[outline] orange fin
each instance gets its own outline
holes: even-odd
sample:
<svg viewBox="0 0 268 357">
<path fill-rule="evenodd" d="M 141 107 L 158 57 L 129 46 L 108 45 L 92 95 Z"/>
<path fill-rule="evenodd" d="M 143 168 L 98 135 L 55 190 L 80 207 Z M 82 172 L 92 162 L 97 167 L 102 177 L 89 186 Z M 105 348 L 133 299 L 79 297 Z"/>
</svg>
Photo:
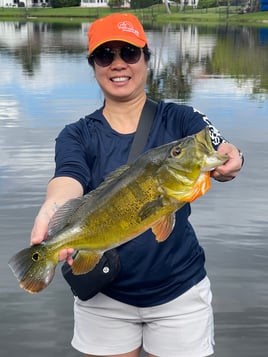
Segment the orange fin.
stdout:
<svg viewBox="0 0 268 357">
<path fill-rule="evenodd" d="M 80 250 L 75 257 L 72 266 L 72 271 L 74 275 L 79 275 L 84 274 L 90 271 L 94 268 L 101 258 L 102 257 L 102 253 L 100 253 L 85 251 Z"/>
<path fill-rule="evenodd" d="M 210 180 L 210 172 L 203 172 L 205 173 L 201 173 L 201 174 L 190 192 L 180 198 L 181 201 L 187 202 L 191 202 L 203 195 L 209 190 L 211 185 Z"/>
<path fill-rule="evenodd" d="M 156 237 L 156 239 L 158 242 L 162 242 L 166 240 L 169 236 L 173 229 L 175 224 L 175 213 L 171 213 L 162 217 L 152 226 L 152 230 Z"/>
</svg>

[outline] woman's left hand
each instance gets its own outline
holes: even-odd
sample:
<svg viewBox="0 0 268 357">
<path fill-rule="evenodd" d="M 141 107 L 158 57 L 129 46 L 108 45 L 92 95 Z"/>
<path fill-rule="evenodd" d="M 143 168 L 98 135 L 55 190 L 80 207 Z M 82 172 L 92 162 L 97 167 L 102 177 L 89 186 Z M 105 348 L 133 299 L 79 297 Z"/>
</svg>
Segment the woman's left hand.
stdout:
<svg viewBox="0 0 268 357">
<path fill-rule="evenodd" d="M 220 144 L 217 151 L 220 155 L 228 154 L 229 158 L 224 164 L 216 168 L 215 170 L 211 171 L 211 177 L 212 177 L 216 180 L 222 182 L 229 181 L 235 178 L 241 169 L 243 165 L 243 158 L 242 154 L 233 144 L 229 143 L 224 143 Z"/>
</svg>

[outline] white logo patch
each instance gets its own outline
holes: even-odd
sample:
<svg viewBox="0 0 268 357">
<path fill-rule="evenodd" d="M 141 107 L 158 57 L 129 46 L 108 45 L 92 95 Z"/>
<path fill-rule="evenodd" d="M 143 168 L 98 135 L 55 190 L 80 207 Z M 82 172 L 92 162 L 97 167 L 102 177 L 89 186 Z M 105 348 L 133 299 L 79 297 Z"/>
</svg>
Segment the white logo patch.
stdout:
<svg viewBox="0 0 268 357">
<path fill-rule="evenodd" d="M 135 29 L 132 23 L 128 21 L 123 21 L 118 23 L 118 29 L 122 30 L 124 32 L 130 32 L 132 33 L 138 37 L 139 37 L 139 31 Z"/>
</svg>

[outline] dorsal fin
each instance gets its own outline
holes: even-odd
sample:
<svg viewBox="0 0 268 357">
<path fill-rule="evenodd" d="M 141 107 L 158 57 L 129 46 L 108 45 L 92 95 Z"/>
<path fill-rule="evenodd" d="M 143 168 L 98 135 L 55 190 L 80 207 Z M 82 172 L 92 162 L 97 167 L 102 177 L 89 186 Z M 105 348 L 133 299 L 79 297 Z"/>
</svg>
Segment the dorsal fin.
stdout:
<svg viewBox="0 0 268 357">
<path fill-rule="evenodd" d="M 97 192 L 104 189 L 105 188 L 109 185 L 109 189 L 111 188 L 111 184 L 114 182 L 117 183 L 118 179 L 123 173 L 129 169 L 129 165 L 124 165 L 122 166 L 108 174 L 105 179 L 94 191 L 95 192 Z"/>
<path fill-rule="evenodd" d="M 109 174 L 105 179 L 96 189 L 81 197 L 75 198 L 68 201 L 62 206 L 58 209 L 51 219 L 49 223 L 48 230 L 48 235 L 47 240 L 51 239 L 54 236 L 64 228 L 65 228 L 72 223 L 72 219 L 74 215 L 78 208 L 79 208 L 89 200 L 94 200 L 95 195 L 109 186 L 109 191 L 111 188 L 111 184 L 118 181 L 118 178 L 129 168 L 128 164 L 120 167 L 116 170 Z M 94 206 L 94 201 L 92 201 L 92 206 Z"/>
<path fill-rule="evenodd" d="M 102 184 L 107 184 L 116 179 L 120 176 L 127 170 L 129 169 L 129 165 L 123 165 L 121 166 L 115 170 L 108 174 L 103 182 L 100 186 L 104 185 Z"/>
<path fill-rule="evenodd" d="M 104 188 L 109 187 L 109 191 L 111 188 L 111 184 L 118 181 L 118 178 L 130 167 L 127 165 L 123 165 L 114 171 L 110 173 L 100 185 L 94 190 L 90 192 L 84 196 L 71 199 L 58 209 L 54 215 L 51 219 L 48 226 L 48 235 L 47 240 L 51 239 L 53 236 L 72 223 L 72 218 L 76 211 L 84 204 L 90 199 L 94 200 L 95 195 L 100 191 L 106 189 Z M 94 201 L 91 202 L 94 204 Z"/>
<path fill-rule="evenodd" d="M 130 167 L 127 165 L 123 165 L 114 171 L 107 175 L 107 176 L 105 179 L 97 188 L 83 196 L 83 203 L 85 203 L 89 201 L 87 200 L 92 200 L 92 205 L 94 205 L 94 200 L 95 196 L 99 194 L 100 191 L 104 191 L 105 194 L 105 191 L 106 187 L 109 187 L 109 191 L 111 190 L 113 181 L 115 183 L 119 182 L 118 181 L 118 178 Z"/>
<path fill-rule="evenodd" d="M 75 198 L 68 201 L 62 206 L 57 210 L 51 219 L 48 226 L 48 235 L 47 240 L 51 239 L 56 234 L 64 228 L 68 226 L 70 224 L 72 216 L 77 209 L 81 204 L 83 200 L 83 197 L 77 197 L 79 198 Z"/>
</svg>

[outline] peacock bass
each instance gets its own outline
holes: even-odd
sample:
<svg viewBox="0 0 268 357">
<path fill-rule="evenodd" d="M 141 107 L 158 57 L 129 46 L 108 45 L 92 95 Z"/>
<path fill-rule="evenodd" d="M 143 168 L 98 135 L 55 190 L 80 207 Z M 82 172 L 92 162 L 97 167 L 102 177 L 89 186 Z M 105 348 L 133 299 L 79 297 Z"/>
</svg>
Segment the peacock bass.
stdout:
<svg viewBox="0 0 268 357">
<path fill-rule="evenodd" d="M 19 252 L 10 259 L 9 266 L 18 280 L 21 287 L 31 293 L 40 292 L 52 281 L 58 261 L 58 254 L 61 249 L 71 247 L 78 251 L 72 265 L 73 274 L 84 274 L 93 269 L 100 259 L 104 252 L 127 242 L 149 229 L 154 233 L 157 241 L 161 242 L 167 239 L 173 229 L 175 221 L 175 212 L 187 202 L 191 202 L 206 192 L 210 187 L 210 171 L 228 160 L 228 155 L 219 155 L 212 146 L 208 127 L 197 134 L 154 148 L 139 156 L 134 163 L 128 166 L 123 166 L 111 173 L 99 187 L 82 197 L 72 199 L 58 209 L 49 223 L 47 239 L 40 244 L 34 245 Z"/>
</svg>

